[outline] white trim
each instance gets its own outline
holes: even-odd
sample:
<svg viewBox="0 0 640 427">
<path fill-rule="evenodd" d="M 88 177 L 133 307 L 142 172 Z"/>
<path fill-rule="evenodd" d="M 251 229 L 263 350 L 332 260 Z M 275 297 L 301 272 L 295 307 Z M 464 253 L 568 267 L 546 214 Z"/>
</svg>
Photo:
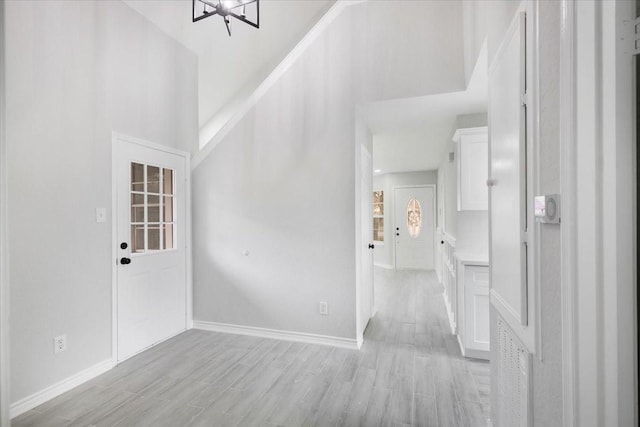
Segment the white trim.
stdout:
<svg viewBox="0 0 640 427">
<path fill-rule="evenodd" d="M 111 359 L 107 359 L 75 374 L 44 389 L 20 400 L 12 404 L 10 410 L 10 417 L 14 418 L 64 393 L 112 369 L 115 366 Z"/>
<path fill-rule="evenodd" d="M 450 308 L 451 305 L 448 300 L 448 296 L 446 294 L 446 288 L 442 294 L 442 297 L 445 305 L 447 316 L 449 321 L 449 325 L 451 329 L 451 333 L 456 336 L 458 336 L 456 329 L 456 324 L 453 311 Z M 457 283 L 456 281 L 456 285 L 457 287 Z"/>
<path fill-rule="evenodd" d="M 10 363 L 9 344 L 10 339 L 9 332 L 9 312 L 8 235 L 8 218 L 7 189 L 8 191 L 6 144 L 5 135 L 6 120 L 5 109 L 5 24 L 5 2 L 0 2 L 0 427 L 8 427 L 10 423 L 9 416 L 10 389 L 9 380 Z"/>
<path fill-rule="evenodd" d="M 481 350 L 473 349 L 465 349 L 464 345 L 462 344 L 462 340 L 459 334 L 456 334 L 457 341 L 462 355 L 463 357 L 476 359 L 480 360 L 489 361 L 490 359 L 490 351 Z"/>
<path fill-rule="evenodd" d="M 186 263 L 185 267 L 186 271 L 186 330 L 193 328 L 193 266 L 192 253 L 192 213 L 191 209 L 192 205 L 191 180 L 191 158 L 190 154 L 185 157 L 185 167 L 186 207 L 186 237 L 185 241 L 186 257 Z"/>
<path fill-rule="evenodd" d="M 633 179 L 634 149 L 636 142 L 633 61 L 628 43 L 632 35 L 624 34 L 626 21 L 634 20 L 634 2 L 606 2 L 598 3 L 564 0 L 562 4 L 561 99 L 561 175 L 563 202 L 562 235 L 563 420 L 565 426 L 638 425 L 637 364 L 637 340 L 634 286 L 637 282 L 635 219 L 637 212 Z"/>
<path fill-rule="evenodd" d="M 185 228 L 186 232 L 185 245 L 185 290 L 186 294 L 185 303 L 185 320 L 186 330 L 193 328 L 193 291 L 192 270 L 191 199 L 191 171 L 190 167 L 191 157 L 190 153 L 135 137 L 113 131 L 111 148 L 112 160 L 111 172 L 112 176 L 111 207 L 112 239 L 112 257 L 111 261 L 112 271 L 112 358 L 114 365 L 118 363 L 117 310 L 117 283 L 118 249 L 117 222 L 118 215 L 117 208 L 117 160 L 115 154 L 116 141 L 122 141 L 158 151 L 183 157 L 185 162 L 185 189 L 186 193 L 185 208 Z"/>
<path fill-rule="evenodd" d="M 492 288 L 490 291 L 490 300 L 494 308 L 500 313 L 503 318 L 512 318 L 519 322 L 520 322 L 520 317 L 518 313 L 502 298 L 503 297 Z M 519 337 L 517 338 L 523 339 Z"/>
<path fill-rule="evenodd" d="M 112 131 L 112 142 L 118 140 L 126 141 L 126 142 L 139 145 L 151 149 L 176 155 L 187 158 L 190 158 L 190 153 L 185 151 L 163 145 L 140 138 L 125 134 L 114 131 Z"/>
<path fill-rule="evenodd" d="M 378 263 L 374 262 L 374 266 L 377 267 L 387 269 L 395 269 L 395 267 L 393 265 L 384 263 Z"/>
<path fill-rule="evenodd" d="M 192 168 L 195 169 L 208 155 L 229 133 L 242 118 L 250 111 L 287 71 L 308 49 L 313 43 L 331 24 L 342 12 L 346 7 L 362 2 L 363 0 L 343 0 L 335 2 L 327 12 L 275 68 L 250 96 L 243 100 L 235 111 L 226 111 L 215 116 L 200 128 L 199 146 L 202 150 L 193 157 Z"/>
<path fill-rule="evenodd" d="M 300 332 L 286 331 L 256 327 L 195 320 L 193 328 L 201 330 L 258 337 L 298 342 L 330 346 L 355 350 L 359 348 L 357 339 L 320 335 Z"/>
<path fill-rule="evenodd" d="M 575 355 L 577 334 L 577 322 L 575 309 L 577 268 L 576 219 L 576 151 L 575 128 L 576 124 L 575 109 L 575 88 L 574 71 L 575 61 L 574 38 L 575 3 L 571 0 L 562 0 L 561 11 L 560 82 L 560 181 L 563 206 L 561 234 L 561 294 L 562 352 L 563 426 L 576 426 L 576 414 L 577 380 Z"/>
<path fill-rule="evenodd" d="M 473 135 L 484 134 L 488 131 L 488 126 L 482 126 L 480 127 L 460 128 L 456 130 L 452 137 L 452 141 L 457 144 L 459 144 L 461 136 L 466 135 Z"/>
</svg>

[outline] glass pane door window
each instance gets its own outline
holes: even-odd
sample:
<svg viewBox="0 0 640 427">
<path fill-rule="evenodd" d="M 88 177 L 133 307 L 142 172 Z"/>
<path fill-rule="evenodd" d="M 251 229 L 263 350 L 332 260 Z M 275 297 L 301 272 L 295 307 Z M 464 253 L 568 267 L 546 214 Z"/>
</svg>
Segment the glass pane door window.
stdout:
<svg viewBox="0 0 640 427">
<path fill-rule="evenodd" d="M 174 201 L 175 173 L 173 169 L 165 168 L 158 166 L 131 162 L 131 214 L 130 218 L 131 234 L 131 252 L 137 254 L 175 249 L 175 205 Z"/>
<path fill-rule="evenodd" d="M 384 242 L 384 191 L 373 191 L 373 240 L 376 242 Z"/>
<path fill-rule="evenodd" d="M 412 238 L 416 238 L 419 236 L 422 226 L 422 211 L 421 206 L 418 200 L 412 197 L 409 201 L 407 208 L 407 223 L 406 223 L 409 234 Z"/>
</svg>

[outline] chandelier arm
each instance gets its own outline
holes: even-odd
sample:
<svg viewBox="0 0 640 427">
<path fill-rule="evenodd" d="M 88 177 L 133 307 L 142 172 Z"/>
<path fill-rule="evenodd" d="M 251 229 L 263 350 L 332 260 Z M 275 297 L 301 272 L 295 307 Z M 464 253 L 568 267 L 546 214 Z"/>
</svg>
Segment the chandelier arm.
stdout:
<svg viewBox="0 0 640 427">
<path fill-rule="evenodd" d="M 232 16 L 237 19 L 252 26 L 256 28 L 259 28 L 259 21 L 256 23 L 253 22 L 240 15 L 238 15 L 232 12 L 229 12 L 229 16 Z"/>
<path fill-rule="evenodd" d="M 192 0 L 192 22 L 196 22 L 201 20 L 218 14 L 217 6 L 205 0 Z M 214 7 L 214 10 L 204 14 L 197 17 L 195 15 L 195 8 L 196 2 L 204 3 L 205 4 L 209 6 Z"/>
<path fill-rule="evenodd" d="M 244 6 L 255 3 L 259 0 L 247 0 L 249 1 L 241 2 L 235 6 L 227 7 L 227 10 L 231 10 Z M 201 1 L 203 0 L 199 0 Z"/>
<path fill-rule="evenodd" d="M 214 8 L 215 10 L 216 12 L 219 6 L 220 8 L 220 4 L 216 4 L 210 1 L 206 0 L 196 0 L 204 4 Z"/>
<path fill-rule="evenodd" d="M 225 21 L 226 28 L 228 32 L 228 35 L 231 36 L 231 32 L 229 22 L 228 17 L 223 17 L 224 23 Z"/>
<path fill-rule="evenodd" d="M 209 17 L 217 15 L 217 13 L 216 11 L 212 11 L 212 12 L 202 15 L 198 17 L 194 17 L 192 21 L 192 22 L 196 22 Z"/>
</svg>

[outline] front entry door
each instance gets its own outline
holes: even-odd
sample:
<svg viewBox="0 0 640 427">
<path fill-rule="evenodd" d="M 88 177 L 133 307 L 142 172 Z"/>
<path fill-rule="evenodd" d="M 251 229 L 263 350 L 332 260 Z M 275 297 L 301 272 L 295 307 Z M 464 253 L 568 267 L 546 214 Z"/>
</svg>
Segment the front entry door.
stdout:
<svg viewBox="0 0 640 427">
<path fill-rule="evenodd" d="M 122 361 L 186 329 L 186 167 L 187 157 L 126 140 L 124 137 L 115 139 L 113 146 L 116 201 L 116 230 L 115 249 L 117 256 L 116 289 L 116 306 L 117 360 Z"/>
<path fill-rule="evenodd" d="M 434 199 L 434 187 L 409 187 L 407 188 L 396 188 L 394 193 L 395 215 L 396 268 L 427 269 L 434 269 L 435 220 Z"/>
</svg>

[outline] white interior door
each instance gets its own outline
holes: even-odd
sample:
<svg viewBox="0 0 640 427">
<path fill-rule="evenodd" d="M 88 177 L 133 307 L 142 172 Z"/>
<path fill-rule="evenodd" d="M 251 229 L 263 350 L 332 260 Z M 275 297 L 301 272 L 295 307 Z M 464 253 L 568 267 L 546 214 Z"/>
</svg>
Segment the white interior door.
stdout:
<svg viewBox="0 0 640 427">
<path fill-rule="evenodd" d="M 117 360 L 121 361 L 186 329 L 186 161 L 186 157 L 117 138 L 114 144 L 114 163 L 116 203 L 115 207 L 117 268 L 116 277 L 116 332 Z"/>
<path fill-rule="evenodd" d="M 489 99 L 489 109 L 492 113 L 489 118 L 490 139 L 489 170 L 493 185 L 490 188 L 489 214 L 490 222 L 490 268 L 492 301 L 509 324 L 519 334 L 518 325 L 528 326 L 527 249 L 524 237 L 527 233 L 526 212 L 526 143 L 526 105 L 522 104 L 523 95 L 526 91 L 525 58 L 525 14 L 520 14 L 511 27 L 500 50 L 496 55 L 490 74 L 490 84 L 492 89 Z"/>
<path fill-rule="evenodd" d="M 396 268 L 429 269 L 434 269 L 435 216 L 434 201 L 434 187 L 419 187 L 396 188 L 394 195 L 395 213 L 396 263 Z"/>
<path fill-rule="evenodd" d="M 361 250 L 362 257 L 361 270 L 361 284 L 360 297 L 359 324 L 358 331 L 359 335 L 363 333 L 369 320 L 373 314 L 374 297 L 373 284 L 373 252 L 372 248 L 373 236 L 373 214 L 372 175 L 371 154 L 362 146 L 361 154 Z"/>
</svg>

